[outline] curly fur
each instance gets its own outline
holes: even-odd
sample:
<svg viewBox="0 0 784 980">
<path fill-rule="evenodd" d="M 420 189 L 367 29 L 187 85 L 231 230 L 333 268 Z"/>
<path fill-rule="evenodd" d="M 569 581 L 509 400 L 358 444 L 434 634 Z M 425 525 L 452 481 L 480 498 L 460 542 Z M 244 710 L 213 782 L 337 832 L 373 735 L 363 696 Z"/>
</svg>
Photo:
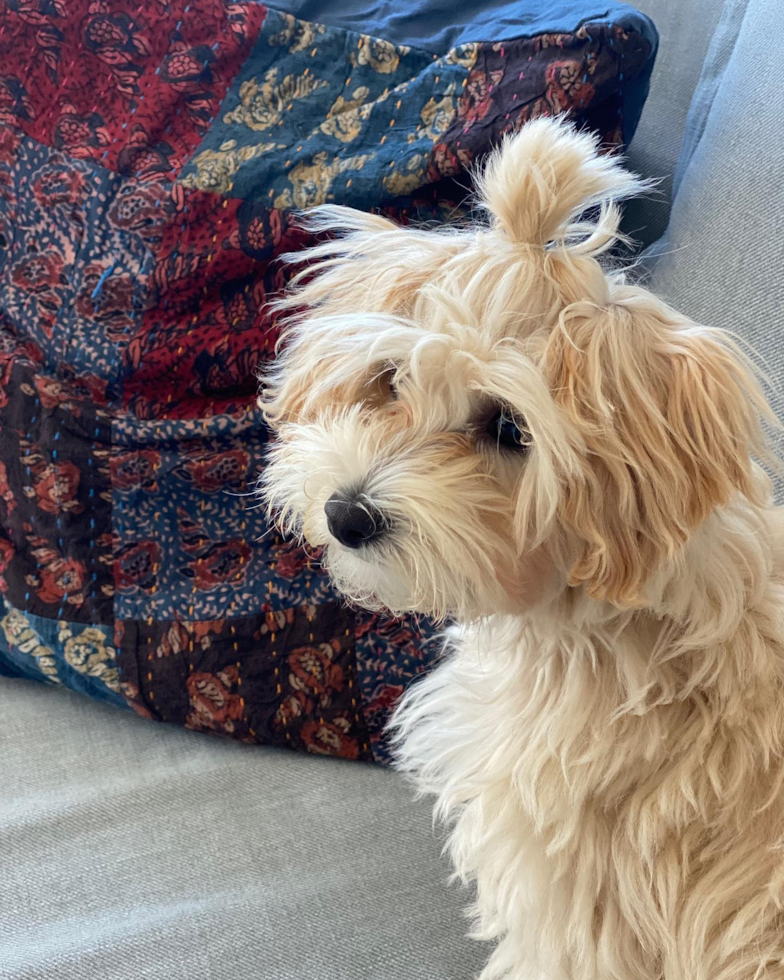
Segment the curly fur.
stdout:
<svg viewBox="0 0 784 980">
<path fill-rule="evenodd" d="M 478 184 L 489 219 L 481 228 L 430 231 L 400 228 L 383 218 L 334 207 L 315 209 L 310 226 L 339 233 L 314 248 L 283 307 L 290 311 L 286 350 L 267 378 L 262 403 L 278 434 L 261 492 L 283 528 L 325 548 L 325 564 L 346 596 L 369 605 L 451 618 L 440 666 L 407 691 L 394 722 L 399 762 L 436 801 L 436 813 L 451 825 L 449 849 L 459 875 L 475 883 L 475 935 L 496 942 L 481 980 L 784 980 L 784 516 L 770 505 L 770 483 L 757 460 L 771 462 L 762 428 L 772 419 L 752 366 L 726 333 L 688 320 L 599 260 L 617 237 L 617 201 L 642 187 L 614 158 L 600 155 L 593 139 L 551 119 L 528 124 L 491 158 Z M 390 520 L 390 534 L 359 552 L 345 549 L 330 536 L 322 505 L 335 490 L 358 489 Z M 485 435 L 485 420 L 500 407 L 529 435 L 527 450 L 507 451 Z"/>
</svg>

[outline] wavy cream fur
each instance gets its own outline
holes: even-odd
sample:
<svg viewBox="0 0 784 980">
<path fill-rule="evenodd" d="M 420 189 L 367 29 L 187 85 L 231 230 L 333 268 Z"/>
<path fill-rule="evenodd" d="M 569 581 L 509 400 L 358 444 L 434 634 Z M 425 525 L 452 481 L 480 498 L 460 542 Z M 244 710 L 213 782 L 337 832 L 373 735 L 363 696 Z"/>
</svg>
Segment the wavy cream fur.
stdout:
<svg viewBox="0 0 784 980">
<path fill-rule="evenodd" d="M 560 123 L 542 119 L 525 127 L 491 158 L 479 183 L 488 224 L 461 231 L 401 229 L 383 218 L 334 207 L 318 208 L 308 220 L 335 235 L 309 251 L 309 264 L 282 305 L 291 319 L 285 349 L 267 379 L 262 403 L 278 434 L 261 491 L 282 527 L 325 549 L 325 564 L 346 596 L 371 606 L 451 618 L 440 665 L 408 691 L 394 719 L 399 762 L 436 801 L 436 814 L 451 825 L 449 850 L 459 874 L 476 885 L 475 934 L 495 942 L 481 980 L 784 980 L 784 517 L 769 505 L 770 483 L 753 458 L 767 459 L 761 421 L 772 421 L 753 370 L 727 334 L 693 323 L 600 264 L 599 257 L 617 237 L 617 201 L 641 186 L 612 158 L 599 155 L 593 140 Z M 345 550 L 329 534 L 322 505 L 335 490 L 359 491 L 389 519 L 390 534 L 361 552 Z M 484 420 L 500 407 L 530 433 L 527 453 L 503 451 L 483 434 Z"/>
</svg>

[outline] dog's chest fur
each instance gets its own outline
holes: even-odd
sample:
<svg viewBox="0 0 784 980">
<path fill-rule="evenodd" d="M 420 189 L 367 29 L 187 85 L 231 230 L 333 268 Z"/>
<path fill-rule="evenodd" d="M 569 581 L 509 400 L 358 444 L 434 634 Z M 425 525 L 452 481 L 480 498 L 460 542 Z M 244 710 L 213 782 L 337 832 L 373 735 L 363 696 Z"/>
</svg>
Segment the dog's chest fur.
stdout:
<svg viewBox="0 0 784 980">
<path fill-rule="evenodd" d="M 446 661 L 410 693 L 397 719 L 402 733 L 401 760 L 437 798 L 440 811 L 454 821 L 450 847 L 459 872 L 477 882 L 479 933 L 501 940 L 483 977 L 540 978 L 633 978 L 641 980 L 709 980 L 736 976 L 726 964 L 745 954 L 740 946 L 712 964 L 718 932 L 749 934 L 744 919 L 757 915 L 760 939 L 776 920 L 784 891 L 784 861 L 778 846 L 784 839 L 784 648 L 784 600 L 780 560 L 773 549 L 774 565 L 753 602 L 747 602 L 735 626 L 721 641 L 705 647 L 683 645 L 683 631 L 652 615 L 628 614 L 611 617 L 591 631 L 500 617 L 481 627 L 454 628 Z"/>
</svg>

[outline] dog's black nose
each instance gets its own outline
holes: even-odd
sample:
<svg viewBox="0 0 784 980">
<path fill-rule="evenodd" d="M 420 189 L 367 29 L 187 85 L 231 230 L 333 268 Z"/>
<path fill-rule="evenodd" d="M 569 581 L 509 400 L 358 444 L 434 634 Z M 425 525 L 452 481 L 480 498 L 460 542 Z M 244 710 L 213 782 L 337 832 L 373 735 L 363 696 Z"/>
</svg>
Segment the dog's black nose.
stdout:
<svg viewBox="0 0 784 980">
<path fill-rule="evenodd" d="M 378 540 L 387 530 L 387 525 L 382 514 L 375 506 L 365 499 L 354 496 L 348 497 L 337 491 L 326 502 L 324 508 L 330 533 L 344 546 L 354 550 Z"/>
</svg>

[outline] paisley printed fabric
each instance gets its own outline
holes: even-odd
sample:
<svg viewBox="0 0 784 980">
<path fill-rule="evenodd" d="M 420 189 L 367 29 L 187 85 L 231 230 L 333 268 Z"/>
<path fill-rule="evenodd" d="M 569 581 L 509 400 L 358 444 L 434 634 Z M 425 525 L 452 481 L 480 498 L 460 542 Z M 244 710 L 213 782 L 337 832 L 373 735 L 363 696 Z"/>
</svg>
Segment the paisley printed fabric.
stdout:
<svg viewBox="0 0 784 980">
<path fill-rule="evenodd" d="M 332 592 L 317 559 L 271 532 L 251 493 L 270 437 L 255 406 L 257 365 L 273 355 L 278 332 L 268 301 L 285 285 L 286 269 L 273 259 L 306 244 L 291 211 L 328 201 L 381 210 L 404 222 L 458 214 L 466 170 L 502 136 L 537 114 L 566 112 L 599 132 L 612 149 L 634 128 L 652 65 L 652 40 L 619 22 L 587 22 L 570 32 L 464 45 L 442 54 L 301 20 L 249 0 L 0 0 L 0 671 L 65 685 L 155 718 L 215 735 L 355 759 L 386 761 L 383 727 L 403 688 L 438 654 L 429 625 L 411 619 L 399 621 L 348 608 Z"/>
</svg>

